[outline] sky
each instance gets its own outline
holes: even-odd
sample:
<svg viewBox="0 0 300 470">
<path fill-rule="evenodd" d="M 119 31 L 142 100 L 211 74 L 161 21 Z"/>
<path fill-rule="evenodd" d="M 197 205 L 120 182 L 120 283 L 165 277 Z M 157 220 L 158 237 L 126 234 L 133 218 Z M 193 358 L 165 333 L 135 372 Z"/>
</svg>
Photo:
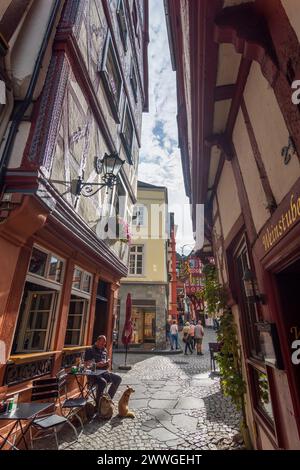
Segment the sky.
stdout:
<svg viewBox="0 0 300 470">
<path fill-rule="evenodd" d="M 190 252 L 194 244 L 188 199 L 185 194 L 180 154 L 178 146 L 177 114 L 176 73 L 172 71 L 169 47 L 164 10 L 163 0 L 152 0 L 149 3 L 150 17 L 149 72 L 149 113 L 144 113 L 142 131 L 142 145 L 140 153 L 140 161 L 138 173 L 139 180 L 155 185 L 166 186 L 168 190 L 169 212 L 175 212 L 175 223 L 178 227 L 176 240 L 178 252 L 186 254 Z"/>
</svg>

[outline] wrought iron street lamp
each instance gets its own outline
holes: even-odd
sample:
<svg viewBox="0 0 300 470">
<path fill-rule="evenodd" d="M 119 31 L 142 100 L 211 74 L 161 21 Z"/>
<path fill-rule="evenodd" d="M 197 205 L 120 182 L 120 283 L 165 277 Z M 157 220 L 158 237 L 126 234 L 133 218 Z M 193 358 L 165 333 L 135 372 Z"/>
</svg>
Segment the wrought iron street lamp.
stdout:
<svg viewBox="0 0 300 470">
<path fill-rule="evenodd" d="M 51 180 L 55 183 L 65 184 L 69 184 L 71 188 L 70 192 L 76 196 L 90 197 L 94 195 L 104 187 L 107 187 L 107 189 L 111 189 L 117 184 L 118 180 L 118 176 L 123 165 L 124 165 L 125 161 L 120 158 L 117 152 L 110 154 L 105 153 L 104 157 L 101 159 L 95 156 L 94 165 L 97 174 L 102 175 L 101 182 L 93 183 L 95 182 L 84 182 L 82 177 L 80 176 L 70 182 L 66 182 L 57 180 Z"/>
</svg>

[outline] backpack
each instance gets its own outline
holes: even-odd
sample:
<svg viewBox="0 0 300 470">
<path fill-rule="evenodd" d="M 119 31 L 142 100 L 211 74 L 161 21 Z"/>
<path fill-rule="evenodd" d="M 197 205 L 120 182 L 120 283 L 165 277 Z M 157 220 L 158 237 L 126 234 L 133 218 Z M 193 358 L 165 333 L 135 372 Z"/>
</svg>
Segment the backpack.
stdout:
<svg viewBox="0 0 300 470">
<path fill-rule="evenodd" d="M 109 419 L 111 418 L 113 414 L 114 408 L 113 402 L 109 395 L 105 393 L 101 397 L 99 401 L 98 408 L 98 413 L 101 418 L 105 419 Z"/>
</svg>

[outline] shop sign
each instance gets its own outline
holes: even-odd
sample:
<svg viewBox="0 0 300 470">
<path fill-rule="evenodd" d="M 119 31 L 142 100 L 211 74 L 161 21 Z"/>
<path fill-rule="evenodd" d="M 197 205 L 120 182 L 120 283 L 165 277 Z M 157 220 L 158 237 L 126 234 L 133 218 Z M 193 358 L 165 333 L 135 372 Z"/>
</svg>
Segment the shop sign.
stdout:
<svg viewBox="0 0 300 470">
<path fill-rule="evenodd" d="M 295 365 L 299 365 L 300 363 L 300 328 L 296 326 L 293 326 L 290 330 L 290 331 L 294 336 L 295 338 L 292 343 L 291 347 L 293 351 L 291 358 L 293 364 Z"/>
<path fill-rule="evenodd" d="M 262 241 L 264 248 L 265 252 L 267 252 L 282 238 L 284 234 L 288 232 L 292 226 L 296 224 L 300 219 L 300 196 L 296 196 L 292 193 L 290 199 L 287 209 L 283 212 L 281 216 L 277 218 L 277 221 L 269 226 L 262 235 Z"/>
</svg>

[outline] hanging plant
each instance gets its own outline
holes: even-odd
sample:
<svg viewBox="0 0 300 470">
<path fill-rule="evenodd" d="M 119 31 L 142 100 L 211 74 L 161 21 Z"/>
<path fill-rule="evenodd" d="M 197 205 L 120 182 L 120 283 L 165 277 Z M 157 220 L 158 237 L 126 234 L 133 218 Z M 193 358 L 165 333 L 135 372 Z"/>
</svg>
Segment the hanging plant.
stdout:
<svg viewBox="0 0 300 470">
<path fill-rule="evenodd" d="M 221 345 L 221 350 L 217 357 L 217 360 L 219 365 L 221 378 L 221 387 L 222 391 L 225 396 L 230 396 L 237 409 L 241 412 L 242 417 L 240 426 L 246 448 L 252 448 L 251 441 L 246 419 L 245 400 L 246 386 L 242 372 L 242 364 L 241 349 L 238 342 L 237 329 L 233 316 L 229 309 L 223 313 L 217 336 L 218 341 Z"/>
<path fill-rule="evenodd" d="M 217 273 L 217 269 L 215 265 L 210 262 L 203 267 L 202 272 L 204 276 L 204 283 L 203 288 L 201 292 L 202 299 L 206 304 L 208 316 L 213 316 L 221 309 L 225 308 L 226 304 L 226 291 L 224 287 L 219 283 Z"/>
<path fill-rule="evenodd" d="M 132 239 L 132 235 L 130 231 L 130 227 L 127 221 L 119 216 L 117 216 L 117 233 L 119 241 L 123 242 L 124 243 L 128 243 L 130 246 Z"/>
</svg>

